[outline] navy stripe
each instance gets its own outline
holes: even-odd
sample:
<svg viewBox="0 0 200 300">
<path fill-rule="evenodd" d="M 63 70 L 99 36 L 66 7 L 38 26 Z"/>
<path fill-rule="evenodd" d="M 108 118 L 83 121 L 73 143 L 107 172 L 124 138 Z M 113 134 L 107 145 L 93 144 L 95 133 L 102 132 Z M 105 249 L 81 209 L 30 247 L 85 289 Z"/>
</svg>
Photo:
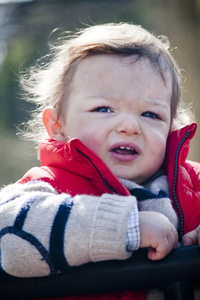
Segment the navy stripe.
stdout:
<svg viewBox="0 0 200 300">
<path fill-rule="evenodd" d="M 56 271 L 50 259 L 50 255 L 48 251 L 46 249 L 40 242 L 39 240 L 29 233 L 26 232 L 22 230 L 19 230 L 15 227 L 4 227 L 0 232 L 0 238 L 7 234 L 13 234 L 19 237 L 28 242 L 36 248 L 41 255 L 43 259 L 48 265 L 50 269 L 50 273 L 51 275 L 56 273 Z"/>
<path fill-rule="evenodd" d="M 21 230 L 23 226 L 27 215 L 30 208 L 31 203 L 35 201 L 35 196 L 34 198 L 30 199 L 24 203 L 23 204 L 17 216 L 15 221 L 14 226 L 15 227 L 19 230 Z"/>
<path fill-rule="evenodd" d="M 54 221 L 52 228 L 50 239 L 50 250 L 51 260 L 58 270 L 62 271 L 66 270 L 69 266 L 66 260 L 64 253 L 64 235 L 66 224 L 68 220 L 73 203 L 72 205 L 71 201 L 69 204 L 69 199 L 65 199 L 61 205 L 60 206 Z"/>
<path fill-rule="evenodd" d="M 5 201 L 0 203 L 0 206 L 4 205 L 16 199 L 16 196 L 14 196 L 14 197 L 9 199 Z"/>
<path fill-rule="evenodd" d="M 167 198 L 168 198 L 168 196 L 164 191 L 160 190 L 158 194 L 159 195 L 154 194 L 151 192 L 145 189 L 135 188 L 131 190 L 130 191 L 131 195 L 135 196 L 138 201 L 142 201 L 154 199 Z"/>
</svg>

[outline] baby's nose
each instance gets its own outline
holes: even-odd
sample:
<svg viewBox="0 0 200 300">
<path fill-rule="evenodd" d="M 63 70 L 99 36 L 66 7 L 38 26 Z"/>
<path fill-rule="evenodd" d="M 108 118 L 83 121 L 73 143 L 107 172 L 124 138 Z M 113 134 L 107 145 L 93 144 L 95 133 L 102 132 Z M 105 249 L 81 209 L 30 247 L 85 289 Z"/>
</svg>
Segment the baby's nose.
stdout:
<svg viewBox="0 0 200 300">
<path fill-rule="evenodd" d="M 141 134 L 140 123 L 139 124 L 139 119 L 131 114 L 132 115 L 128 115 L 126 114 L 120 119 L 117 125 L 116 133 L 123 133 L 129 135 Z"/>
</svg>

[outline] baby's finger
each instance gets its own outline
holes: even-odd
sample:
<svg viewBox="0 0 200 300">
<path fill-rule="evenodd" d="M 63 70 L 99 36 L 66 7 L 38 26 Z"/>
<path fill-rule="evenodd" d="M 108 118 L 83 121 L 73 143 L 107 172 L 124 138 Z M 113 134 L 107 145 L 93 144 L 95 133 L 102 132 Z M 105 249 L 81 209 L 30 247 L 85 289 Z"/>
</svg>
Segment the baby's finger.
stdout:
<svg viewBox="0 0 200 300">
<path fill-rule="evenodd" d="M 168 255 L 172 248 L 170 248 L 164 243 L 160 243 L 158 247 L 156 248 L 149 248 L 148 251 L 148 258 L 152 260 L 158 260 L 162 259 L 166 256 Z"/>
<path fill-rule="evenodd" d="M 182 241 L 183 246 L 188 246 L 196 244 L 195 239 L 195 233 L 190 234 L 192 233 L 188 234 L 187 234 L 183 236 Z"/>
<path fill-rule="evenodd" d="M 189 232 L 183 236 L 182 241 L 183 246 L 187 246 L 200 244 L 200 227 L 197 227 L 196 229 L 190 232 Z"/>
<path fill-rule="evenodd" d="M 164 238 L 161 239 L 158 244 L 157 247 L 151 248 L 149 248 L 148 255 L 149 259 L 154 260 L 158 260 L 162 259 L 168 255 L 170 253 L 172 249 L 177 247 L 178 241 L 178 234 L 176 229 L 174 228 L 169 235 Z"/>
</svg>

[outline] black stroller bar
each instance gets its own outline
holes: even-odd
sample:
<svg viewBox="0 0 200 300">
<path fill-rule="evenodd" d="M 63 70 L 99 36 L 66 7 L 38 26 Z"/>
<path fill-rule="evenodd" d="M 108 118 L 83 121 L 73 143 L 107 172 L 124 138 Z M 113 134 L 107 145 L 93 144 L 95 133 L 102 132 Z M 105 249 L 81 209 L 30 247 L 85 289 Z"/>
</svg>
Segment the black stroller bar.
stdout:
<svg viewBox="0 0 200 300">
<path fill-rule="evenodd" d="M 133 290 L 140 290 L 159 289 L 165 292 L 166 299 L 174 300 L 185 299 L 190 300 L 194 299 L 192 289 L 200 283 L 200 250 L 198 246 L 189 246 L 175 249 L 165 258 L 159 261 L 152 261 L 147 258 L 147 249 L 141 249 L 136 251 L 130 259 L 123 261 L 107 261 L 95 263 L 89 263 L 79 267 L 71 267 L 66 272 L 54 276 L 30 278 L 18 278 L 5 274 L 2 270 L 0 273 L 0 299 L 26 299 L 49 298 L 80 295 L 103 293 L 115 292 Z"/>
</svg>

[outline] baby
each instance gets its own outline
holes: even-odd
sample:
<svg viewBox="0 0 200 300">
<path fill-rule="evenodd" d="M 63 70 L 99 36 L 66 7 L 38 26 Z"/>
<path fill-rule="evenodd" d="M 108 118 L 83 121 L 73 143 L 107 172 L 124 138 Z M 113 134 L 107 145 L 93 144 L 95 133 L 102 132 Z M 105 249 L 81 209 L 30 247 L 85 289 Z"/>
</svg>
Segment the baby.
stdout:
<svg viewBox="0 0 200 300">
<path fill-rule="evenodd" d="M 0 194 L 0 208 L 1 250 L 2 268 L 11 275 L 23 277 L 43 276 L 66 270 L 70 266 L 76 266 L 92 261 L 97 261 L 128 258 L 139 248 L 148 247 L 148 259 L 157 260 L 164 258 L 171 250 L 177 246 L 178 240 L 186 244 L 198 243 L 200 216 L 200 189 L 199 180 L 200 164 L 186 161 L 190 140 L 195 133 L 196 124 L 189 124 L 187 113 L 180 108 L 180 71 L 168 49 L 168 44 L 158 39 L 140 26 L 125 24 L 107 24 L 90 27 L 81 31 L 69 39 L 62 41 L 61 45 L 53 47 L 49 57 L 49 62 L 31 69 L 28 77 L 22 77 L 21 83 L 27 94 L 27 100 L 37 103 L 37 109 L 29 123 L 29 137 L 40 143 L 40 155 L 41 167 L 31 169 L 16 183 L 3 188 Z M 132 299 L 143 299 L 137 295 L 130 291 Z"/>
</svg>

